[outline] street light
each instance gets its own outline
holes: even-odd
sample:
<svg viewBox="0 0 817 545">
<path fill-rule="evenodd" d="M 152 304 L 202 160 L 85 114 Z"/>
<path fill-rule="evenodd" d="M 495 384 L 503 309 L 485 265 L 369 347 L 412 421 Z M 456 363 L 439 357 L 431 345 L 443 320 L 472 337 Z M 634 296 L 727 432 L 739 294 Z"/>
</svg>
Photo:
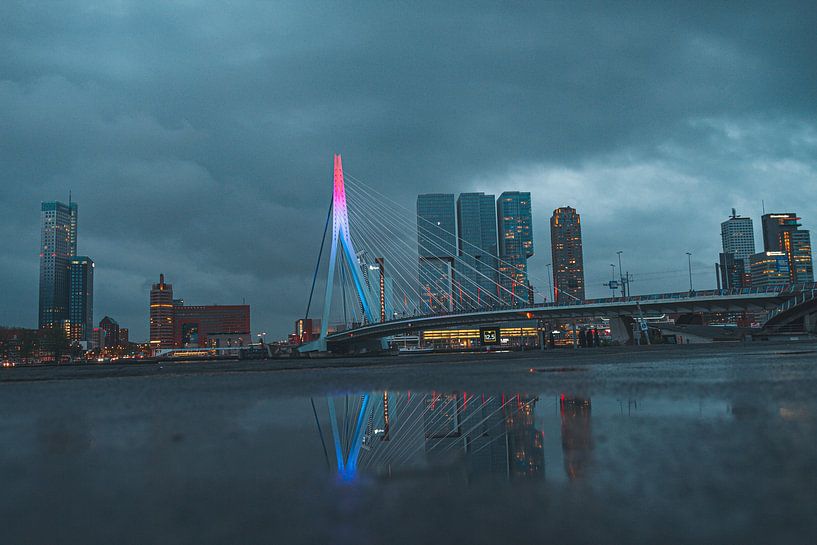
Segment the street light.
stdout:
<svg viewBox="0 0 817 545">
<path fill-rule="evenodd" d="M 615 297 L 615 293 L 617 286 L 616 287 L 615 274 L 615 266 L 614 264 L 610 264 L 611 268 L 611 281 L 607 284 L 610 288 L 612 293 L 611 292 L 612 297 Z"/>
<path fill-rule="evenodd" d="M 623 277 L 623 270 L 621 260 L 621 255 L 624 251 L 617 251 L 618 258 L 619 264 L 619 271 L 621 283 L 622 297 L 627 297 L 625 280 Z"/>
<path fill-rule="evenodd" d="M 693 290 L 692 272 L 691 261 L 691 257 L 692 253 L 688 252 L 685 253 L 688 257 L 689 280 L 689 291 L 692 292 Z"/>
</svg>

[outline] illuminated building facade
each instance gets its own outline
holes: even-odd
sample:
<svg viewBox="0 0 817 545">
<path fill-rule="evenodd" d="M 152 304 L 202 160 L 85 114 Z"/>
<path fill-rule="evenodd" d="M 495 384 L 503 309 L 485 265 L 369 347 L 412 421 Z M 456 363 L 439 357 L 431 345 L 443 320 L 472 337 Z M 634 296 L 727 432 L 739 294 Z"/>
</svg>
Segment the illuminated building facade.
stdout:
<svg viewBox="0 0 817 545">
<path fill-rule="evenodd" d="M 568 304 L 577 302 L 585 299 L 585 286 L 580 215 L 573 207 L 563 207 L 555 210 L 550 220 L 553 273 L 555 299 L 558 304 Z"/>
<path fill-rule="evenodd" d="M 70 278 L 68 324 L 68 338 L 73 341 L 91 341 L 93 326 L 93 295 L 94 263 L 88 256 L 74 256 L 69 261 L 69 274 Z"/>
<path fill-rule="evenodd" d="M 436 349 L 453 349 L 476 348 L 481 346 L 480 337 L 480 328 L 462 328 L 426 330 L 421 333 L 421 345 L 428 347 L 432 347 Z M 509 323 L 499 329 L 499 346 L 507 348 L 518 348 L 523 346 L 532 347 L 536 346 L 538 342 L 539 331 L 535 321 L 523 321 L 516 323 Z"/>
<path fill-rule="evenodd" d="M 532 291 L 529 287 L 527 261 L 534 253 L 530 192 L 511 191 L 502 193 L 496 201 L 496 208 L 499 257 L 499 278 L 502 288 L 500 294 L 503 303 L 512 305 L 533 304 Z"/>
<path fill-rule="evenodd" d="M 423 301 L 424 311 L 433 313 L 453 310 L 452 290 L 453 284 L 453 265 L 457 250 L 455 203 L 453 194 L 423 194 L 417 196 L 417 228 L 419 263 L 419 283 Z"/>
<path fill-rule="evenodd" d="M 295 324 L 294 333 L 297 339 L 298 344 L 309 342 L 319 337 L 321 328 L 321 319 L 302 319 L 304 318 L 296 320 Z"/>
<path fill-rule="evenodd" d="M 813 282 L 814 278 L 813 271 L 812 254 L 809 231 L 800 229 L 800 218 L 794 213 L 772 213 L 762 215 L 762 222 L 764 242 L 764 248 L 766 252 L 783 252 L 786 256 L 789 272 L 789 279 L 790 283 Z"/>
<path fill-rule="evenodd" d="M 39 327 L 64 326 L 69 318 L 70 283 L 69 260 L 77 253 L 77 204 L 69 201 L 69 205 L 56 201 L 41 203 L 40 277 L 39 282 Z"/>
<path fill-rule="evenodd" d="M 454 296 L 456 308 L 481 308 L 499 305 L 499 293 L 497 267 L 498 244 L 497 239 L 497 222 L 494 196 L 481 193 L 462 193 L 457 200 L 458 268 L 455 272 Z"/>
<path fill-rule="evenodd" d="M 755 287 L 784 286 L 790 282 L 790 274 L 788 258 L 784 252 L 774 251 L 767 251 L 754 254 L 750 257 L 751 285 Z"/>
<path fill-rule="evenodd" d="M 170 348 L 174 348 L 174 332 L 175 328 L 174 317 L 174 312 L 173 289 L 172 284 L 165 283 L 164 275 L 160 273 L 159 282 L 152 285 L 150 296 L 150 322 L 149 326 L 151 347 L 155 349 Z"/>
</svg>

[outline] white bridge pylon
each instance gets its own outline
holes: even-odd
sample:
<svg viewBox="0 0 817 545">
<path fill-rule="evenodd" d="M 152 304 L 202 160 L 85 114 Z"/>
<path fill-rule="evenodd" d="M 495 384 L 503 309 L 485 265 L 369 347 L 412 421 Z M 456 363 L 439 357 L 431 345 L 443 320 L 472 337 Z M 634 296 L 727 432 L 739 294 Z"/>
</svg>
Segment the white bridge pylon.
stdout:
<svg viewBox="0 0 817 545">
<path fill-rule="evenodd" d="M 374 314 L 373 309 L 378 308 L 379 302 L 371 292 L 368 284 L 363 277 L 351 236 L 349 222 L 341 155 L 334 154 L 334 163 L 332 213 L 332 237 L 323 310 L 320 336 L 318 340 L 302 345 L 299 350 L 303 352 L 326 351 L 326 339 L 329 323 L 334 281 L 337 265 L 339 246 L 349 265 L 354 286 L 362 306 L 366 320 L 370 323 L 379 322 L 379 317 Z"/>
</svg>

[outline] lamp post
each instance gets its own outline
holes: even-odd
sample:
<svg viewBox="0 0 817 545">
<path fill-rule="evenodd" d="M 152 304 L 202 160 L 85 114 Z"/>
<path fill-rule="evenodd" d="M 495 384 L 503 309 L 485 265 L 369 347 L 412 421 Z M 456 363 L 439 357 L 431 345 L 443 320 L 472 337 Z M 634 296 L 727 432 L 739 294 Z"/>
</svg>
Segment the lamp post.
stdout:
<svg viewBox="0 0 817 545">
<path fill-rule="evenodd" d="M 615 296 L 615 264 L 610 264 L 611 268 L 611 280 L 609 285 L 611 289 L 612 295 L 614 298 Z"/>
<path fill-rule="evenodd" d="M 685 253 L 688 257 L 689 282 L 689 291 L 692 292 L 693 290 L 692 272 L 691 261 L 691 257 L 692 253 L 688 252 Z"/>
<path fill-rule="evenodd" d="M 627 295 L 625 278 L 621 277 L 620 279 L 621 283 L 622 297 L 626 297 Z M 617 251 L 619 266 L 619 272 L 620 276 L 623 274 L 623 270 L 621 260 L 621 255 L 624 251 Z"/>
</svg>

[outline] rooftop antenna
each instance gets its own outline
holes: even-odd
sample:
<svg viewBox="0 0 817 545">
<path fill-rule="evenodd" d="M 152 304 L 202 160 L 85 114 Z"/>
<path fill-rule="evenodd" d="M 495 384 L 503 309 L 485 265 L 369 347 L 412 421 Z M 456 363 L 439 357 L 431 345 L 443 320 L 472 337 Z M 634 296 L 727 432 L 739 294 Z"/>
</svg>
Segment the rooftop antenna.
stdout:
<svg viewBox="0 0 817 545">
<path fill-rule="evenodd" d="M 732 210 L 732 213 L 731 218 L 733 219 L 737 218 L 736 209 L 734 207 L 730 210 Z"/>
<path fill-rule="evenodd" d="M 69 209 L 72 202 L 72 192 L 70 188 L 69 191 Z"/>
<path fill-rule="evenodd" d="M 765 215 L 765 201 L 763 200 L 761 201 L 762 205 L 762 214 Z"/>
</svg>

